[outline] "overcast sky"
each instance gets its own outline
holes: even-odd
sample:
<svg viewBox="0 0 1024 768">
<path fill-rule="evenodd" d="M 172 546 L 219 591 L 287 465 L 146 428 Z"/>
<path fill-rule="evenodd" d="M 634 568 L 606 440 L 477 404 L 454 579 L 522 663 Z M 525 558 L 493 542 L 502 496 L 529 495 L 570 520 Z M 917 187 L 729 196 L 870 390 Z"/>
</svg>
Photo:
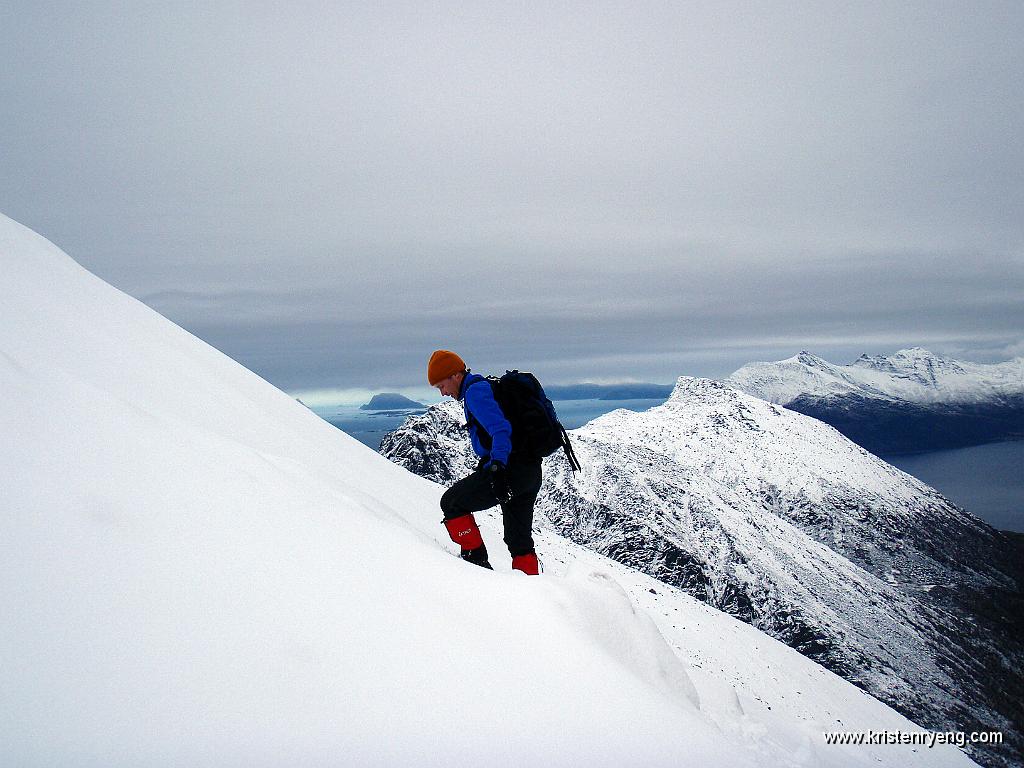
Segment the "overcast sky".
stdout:
<svg viewBox="0 0 1024 768">
<path fill-rule="evenodd" d="M 0 0 L 0 210 L 50 238 L 91 271 L 150 305 L 287 391 L 421 388 L 428 354 L 437 347 L 456 349 L 478 371 L 532 368 L 546 381 L 671 381 L 679 374 L 723 376 L 750 360 L 781 359 L 806 348 L 838 363 L 915 344 L 982 362 L 1024 355 L 1024 3 L 691 3 L 515 3 L 13 2 Z"/>
</svg>

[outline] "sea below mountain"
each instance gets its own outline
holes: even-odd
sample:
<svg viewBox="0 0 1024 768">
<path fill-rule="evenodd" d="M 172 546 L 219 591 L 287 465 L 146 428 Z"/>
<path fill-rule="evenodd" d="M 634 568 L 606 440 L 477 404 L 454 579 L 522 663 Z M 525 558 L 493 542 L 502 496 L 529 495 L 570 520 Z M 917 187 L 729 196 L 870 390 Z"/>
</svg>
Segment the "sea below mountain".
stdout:
<svg viewBox="0 0 1024 768">
<path fill-rule="evenodd" d="M 967 509 L 998 529 L 1024 532 L 1024 448 L 1024 440 L 993 443 L 965 448 L 899 456 L 882 456 L 886 461 L 937 489 L 955 503 Z"/>
</svg>

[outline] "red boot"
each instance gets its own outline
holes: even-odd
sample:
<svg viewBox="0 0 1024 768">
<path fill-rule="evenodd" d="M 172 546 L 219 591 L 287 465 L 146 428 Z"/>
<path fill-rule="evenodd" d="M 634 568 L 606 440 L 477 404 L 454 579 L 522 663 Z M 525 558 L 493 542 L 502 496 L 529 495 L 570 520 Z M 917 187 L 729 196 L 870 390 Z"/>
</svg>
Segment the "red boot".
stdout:
<svg viewBox="0 0 1024 768">
<path fill-rule="evenodd" d="M 523 572 L 528 575 L 539 575 L 539 562 L 535 553 L 515 556 L 512 559 L 512 568 Z"/>
<path fill-rule="evenodd" d="M 488 560 L 487 550 L 483 543 L 482 536 L 472 513 L 460 517 L 444 520 L 443 523 L 453 541 L 461 547 L 461 558 L 484 568 L 493 570 Z"/>
<path fill-rule="evenodd" d="M 464 550 L 473 550 L 483 545 L 482 537 L 472 512 L 458 517 L 444 520 L 443 523 L 454 543 L 458 544 Z"/>
</svg>

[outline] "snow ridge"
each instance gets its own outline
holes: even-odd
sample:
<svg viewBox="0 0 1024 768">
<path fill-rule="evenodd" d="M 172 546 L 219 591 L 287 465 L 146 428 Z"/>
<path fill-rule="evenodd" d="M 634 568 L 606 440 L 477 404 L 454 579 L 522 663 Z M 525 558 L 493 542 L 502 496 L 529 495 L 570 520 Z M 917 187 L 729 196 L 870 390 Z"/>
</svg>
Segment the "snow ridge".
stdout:
<svg viewBox="0 0 1024 768">
<path fill-rule="evenodd" d="M 924 404 L 955 404 L 985 402 L 999 402 L 1024 396 L 1024 356 L 996 364 L 969 363 L 942 357 L 919 347 L 901 350 L 890 356 L 864 354 L 849 366 L 835 365 L 805 351 L 793 357 L 776 362 L 755 362 L 744 366 L 725 379 L 731 386 L 776 404 L 787 405 L 800 397 L 835 398 L 852 396 Z"/>
</svg>

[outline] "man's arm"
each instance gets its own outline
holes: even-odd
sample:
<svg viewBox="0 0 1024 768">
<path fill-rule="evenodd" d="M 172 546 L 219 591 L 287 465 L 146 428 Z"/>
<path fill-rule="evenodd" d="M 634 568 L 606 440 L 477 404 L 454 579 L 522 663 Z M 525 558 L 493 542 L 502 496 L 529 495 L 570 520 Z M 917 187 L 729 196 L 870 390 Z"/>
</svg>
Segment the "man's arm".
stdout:
<svg viewBox="0 0 1024 768">
<path fill-rule="evenodd" d="M 507 465 L 509 455 L 511 451 L 511 437 L 512 429 L 511 425 L 504 415 L 494 397 L 490 384 L 486 382 L 478 382 L 466 389 L 464 397 L 467 407 L 481 427 L 491 436 L 490 456 L 492 460 L 500 462 Z M 480 383 L 487 384 L 479 387 Z"/>
</svg>

